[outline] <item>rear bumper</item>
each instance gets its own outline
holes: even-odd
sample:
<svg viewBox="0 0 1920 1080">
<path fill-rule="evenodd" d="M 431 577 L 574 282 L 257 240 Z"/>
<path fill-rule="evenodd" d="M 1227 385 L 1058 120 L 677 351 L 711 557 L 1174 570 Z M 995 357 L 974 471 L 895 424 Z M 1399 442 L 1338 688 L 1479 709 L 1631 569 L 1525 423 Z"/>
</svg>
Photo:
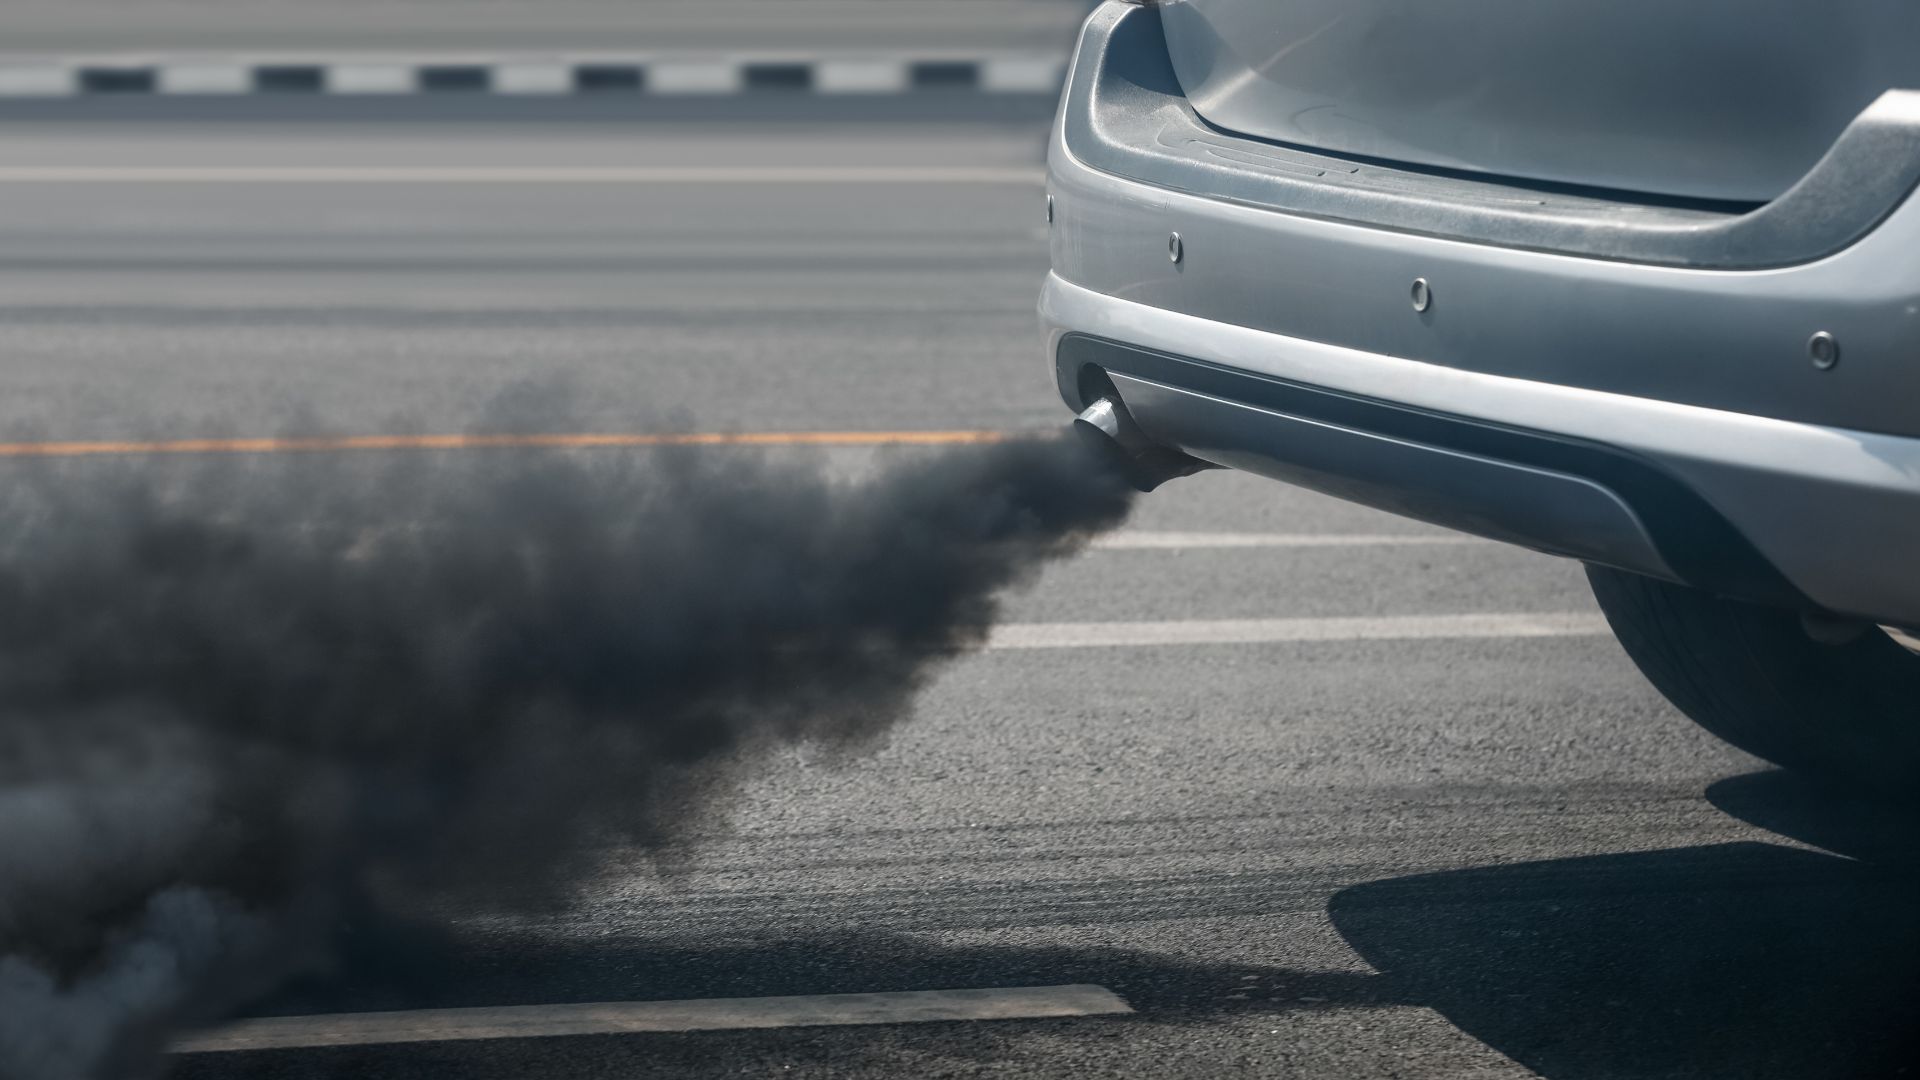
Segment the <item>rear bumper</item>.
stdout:
<svg viewBox="0 0 1920 1080">
<path fill-rule="evenodd" d="M 1863 433 L 1456 370 L 1223 324 L 1105 296 L 1049 275 L 1040 304 L 1062 398 L 1076 410 L 1086 405 L 1089 368 L 1104 373 L 1148 436 L 1205 460 L 1285 480 L 1451 527 L 1763 602 L 1799 605 L 1905 625 L 1920 624 L 1920 439 Z"/>
<path fill-rule="evenodd" d="M 1796 264 L 1749 270 L 1666 265 L 1421 233 L 1394 225 L 1283 210 L 1235 195 L 1236 169 L 1272 171 L 1273 161 L 1230 148 L 1202 149 L 1213 178 L 1190 190 L 1103 170 L 1075 152 L 1101 103 L 1085 92 L 1117 25 L 1152 13 L 1112 3 L 1089 20 L 1049 152 L 1052 268 L 1041 304 L 1063 400 L 1080 409 L 1087 368 L 1106 372 L 1147 434 L 1194 455 L 1470 531 L 1761 601 L 1796 604 L 1913 626 L 1920 618 L 1920 308 L 1920 205 L 1905 197 L 1838 249 Z M 1809 363 L 1807 341 L 1816 330 L 1838 338 L 1842 360 L 1828 371 Z M 1180 142 L 1164 123 L 1130 135 L 1162 148 Z M 1418 277 L 1431 283 L 1431 306 L 1414 311 L 1408 287 Z M 1169 233 L 1179 233 L 1182 258 L 1169 259 Z"/>
</svg>

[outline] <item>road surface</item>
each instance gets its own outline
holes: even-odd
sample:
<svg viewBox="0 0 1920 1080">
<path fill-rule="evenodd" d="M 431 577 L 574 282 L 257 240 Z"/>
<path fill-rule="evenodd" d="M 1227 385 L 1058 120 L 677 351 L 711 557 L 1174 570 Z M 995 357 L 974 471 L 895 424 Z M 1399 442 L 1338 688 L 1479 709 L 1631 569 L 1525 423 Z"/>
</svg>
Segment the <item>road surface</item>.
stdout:
<svg viewBox="0 0 1920 1080">
<path fill-rule="evenodd" d="M 1092 0 L 326 0 L 11 0 L 0 56 L 80 56 L 119 53 L 221 54 L 267 52 L 290 56 L 339 53 L 374 54 L 425 49 L 435 52 L 590 52 L 771 51 L 832 49 L 856 54 L 876 50 L 1065 49 Z"/>
<path fill-rule="evenodd" d="M 1598 626 L 1578 567 L 1238 475 L 1215 472 L 1147 497 L 1126 530 L 1007 602 L 1008 638 L 949 669 L 885 746 L 850 761 L 780 758 L 668 872 L 625 858 L 563 915 L 473 922 L 441 942 L 367 940 L 341 977 L 264 1003 L 254 1012 L 303 1017 L 475 1007 L 465 1040 L 183 1054 L 177 1077 L 1083 1076 L 1811 1077 L 1891 1072 L 1915 1019 L 1920 932 L 1903 822 L 1811 793 L 1696 730 L 1657 697 Z M 0 138 L 0 438 L 43 441 L 492 430 L 806 432 L 1027 431 L 1063 421 L 1040 356 L 1033 304 L 1046 261 L 1036 129 L 1029 126 L 732 127 L 710 133 L 638 128 L 314 126 L 293 130 L 31 126 Z M 752 1007 L 803 1026 L 596 1035 L 568 1005 L 1066 986 L 1102 988 L 1131 1011 L 905 1023 L 893 997 L 861 1005 L 899 1021 L 836 1027 L 803 1022 L 827 1005 Z M 847 469 L 925 449 L 793 449 Z M 349 1039 L 370 1021 L 321 1022 Z"/>
</svg>

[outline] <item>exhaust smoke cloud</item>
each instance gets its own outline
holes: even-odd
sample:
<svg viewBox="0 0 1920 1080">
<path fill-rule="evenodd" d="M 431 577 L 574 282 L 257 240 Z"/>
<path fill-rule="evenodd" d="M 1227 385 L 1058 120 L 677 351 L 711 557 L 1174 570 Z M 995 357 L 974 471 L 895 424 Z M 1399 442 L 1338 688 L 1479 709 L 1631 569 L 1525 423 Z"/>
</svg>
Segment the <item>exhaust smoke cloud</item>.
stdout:
<svg viewBox="0 0 1920 1080">
<path fill-rule="evenodd" d="M 171 1033 L 216 1018 L 328 959 L 331 937 L 365 911 L 412 920 L 562 904 L 602 850 L 660 844 L 722 805 L 729 783 L 757 753 L 792 743 L 856 749 L 902 717 L 937 665 L 983 643 L 1000 593 L 1124 519 L 1133 492 L 1093 447 L 1062 438 L 971 447 L 905 461 L 857 483 L 772 459 L 682 449 L 628 454 L 330 455 L 17 466 L 0 486 L 0 1076 L 25 1079 L 154 1075 Z"/>
</svg>

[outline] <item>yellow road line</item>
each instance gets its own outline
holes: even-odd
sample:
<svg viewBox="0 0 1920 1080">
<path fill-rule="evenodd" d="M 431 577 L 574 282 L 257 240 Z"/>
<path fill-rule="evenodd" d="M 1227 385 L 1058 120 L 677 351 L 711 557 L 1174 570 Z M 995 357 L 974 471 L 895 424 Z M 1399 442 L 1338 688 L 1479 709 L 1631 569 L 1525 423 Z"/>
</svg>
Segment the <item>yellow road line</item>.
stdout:
<svg viewBox="0 0 1920 1080">
<path fill-rule="evenodd" d="M 365 450 L 454 450 L 500 448 L 582 448 L 691 446 L 793 446 L 848 447 L 891 445 L 947 445 L 993 443 L 1015 437 L 1017 433 L 986 430 L 931 431 L 675 433 L 451 434 L 217 438 L 142 441 L 133 440 L 52 441 L 0 443 L 0 457 L 47 457 L 224 453 L 255 454 Z"/>
</svg>

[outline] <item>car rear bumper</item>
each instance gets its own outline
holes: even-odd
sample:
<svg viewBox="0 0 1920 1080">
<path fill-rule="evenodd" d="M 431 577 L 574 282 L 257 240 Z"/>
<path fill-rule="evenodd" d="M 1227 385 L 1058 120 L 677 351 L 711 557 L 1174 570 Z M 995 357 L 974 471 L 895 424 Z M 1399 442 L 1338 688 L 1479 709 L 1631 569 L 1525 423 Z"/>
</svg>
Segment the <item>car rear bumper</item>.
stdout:
<svg viewBox="0 0 1920 1080">
<path fill-rule="evenodd" d="M 1920 624 L 1920 406 L 1920 206 L 1901 189 L 1895 202 L 1834 249 L 1763 269 L 1681 265 L 1502 242 L 1502 217 L 1528 218 L 1532 210 L 1472 218 L 1473 237 L 1416 231 L 1404 205 L 1375 191 L 1352 204 L 1305 183 L 1332 166 L 1284 148 L 1182 140 L 1197 120 L 1177 102 L 1177 86 L 1133 68 L 1119 81 L 1153 99 L 1096 94 L 1118 29 L 1151 27 L 1152 10 L 1110 3 L 1088 21 L 1049 152 L 1052 271 L 1041 304 L 1063 399 L 1082 408 L 1089 370 L 1105 371 L 1147 434 L 1204 459 L 1289 480 L 1470 531 L 1757 600 L 1796 604 L 1909 625 Z M 1088 132 L 1201 155 L 1206 171 L 1148 181 L 1086 160 Z M 1822 331 L 1839 342 L 1840 362 L 1824 369 L 1809 361 L 1809 338 Z M 1582 203 L 1586 232 L 1640 220 L 1629 206 L 1595 215 Z M 1278 168 L 1291 210 L 1248 194 Z M 1495 186 L 1479 179 L 1449 198 L 1499 202 Z M 1721 229 L 1710 212 L 1693 207 L 1677 217 Z M 1426 283 L 1428 303 L 1418 311 L 1409 294 L 1416 278 Z"/>
<path fill-rule="evenodd" d="M 1447 368 L 1224 324 L 1096 293 L 1050 274 L 1040 302 L 1061 395 L 1072 408 L 1084 408 L 1101 375 L 1110 381 L 1147 436 L 1205 460 L 1281 479 L 1466 531 L 1769 603 L 1799 605 L 1904 625 L 1920 625 L 1920 439 L 1858 432 Z"/>
</svg>

